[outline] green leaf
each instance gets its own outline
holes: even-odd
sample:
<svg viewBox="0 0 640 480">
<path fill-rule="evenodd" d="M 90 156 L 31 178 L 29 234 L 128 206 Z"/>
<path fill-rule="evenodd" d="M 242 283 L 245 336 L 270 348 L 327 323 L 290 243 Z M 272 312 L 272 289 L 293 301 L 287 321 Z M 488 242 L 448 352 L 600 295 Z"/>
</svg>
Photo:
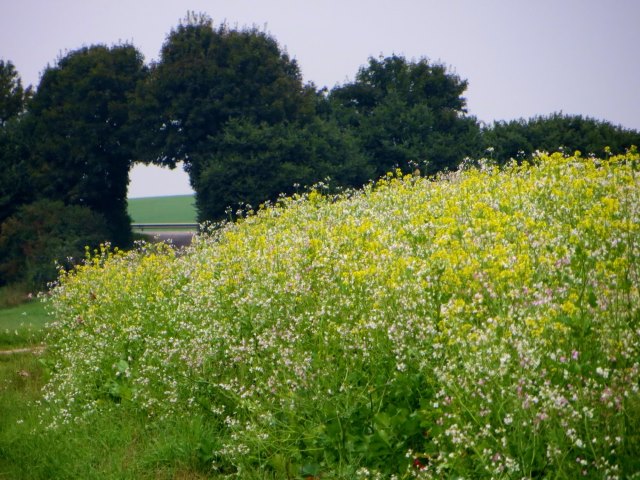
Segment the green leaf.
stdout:
<svg viewBox="0 0 640 480">
<path fill-rule="evenodd" d="M 129 363 L 125 360 L 121 360 L 116 363 L 116 367 L 117 371 L 123 374 L 129 369 Z"/>
</svg>

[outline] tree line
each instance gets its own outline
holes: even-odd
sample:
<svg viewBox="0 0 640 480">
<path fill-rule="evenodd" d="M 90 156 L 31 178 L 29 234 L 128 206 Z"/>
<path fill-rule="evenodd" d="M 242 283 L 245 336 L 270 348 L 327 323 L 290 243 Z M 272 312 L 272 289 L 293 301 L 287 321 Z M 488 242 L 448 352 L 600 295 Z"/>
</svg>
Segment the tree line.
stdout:
<svg viewBox="0 0 640 480">
<path fill-rule="evenodd" d="M 54 278 L 53 258 L 64 264 L 69 256 L 82 255 L 82 247 L 108 239 L 116 246 L 130 246 L 132 235 L 126 206 L 130 167 L 138 162 L 172 168 L 183 161 L 195 193 L 199 220 L 221 220 L 240 206 L 251 208 L 322 180 L 332 188 L 356 188 L 396 168 L 428 175 L 456 168 L 464 158 L 490 156 L 499 164 L 528 157 L 536 150 L 566 149 L 597 153 L 620 153 L 640 140 L 640 133 L 590 118 L 561 115 L 483 125 L 467 112 L 464 93 L 469 83 L 429 59 L 410 60 L 398 55 L 369 59 L 351 81 L 328 90 L 303 81 L 298 64 L 280 46 L 274 37 L 255 28 L 231 28 L 226 24 L 214 25 L 209 17 L 190 13 L 165 39 L 158 61 L 147 65 L 134 45 L 91 45 L 67 53 L 45 69 L 36 89 L 24 88 L 12 62 L 0 61 L 0 284 L 18 281 L 39 284 Z"/>
</svg>

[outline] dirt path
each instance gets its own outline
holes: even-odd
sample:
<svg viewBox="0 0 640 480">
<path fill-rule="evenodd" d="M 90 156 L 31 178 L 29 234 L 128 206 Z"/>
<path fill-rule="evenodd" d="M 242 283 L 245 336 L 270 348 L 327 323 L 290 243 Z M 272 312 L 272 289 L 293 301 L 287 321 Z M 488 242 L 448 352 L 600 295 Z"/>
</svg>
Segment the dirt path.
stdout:
<svg viewBox="0 0 640 480">
<path fill-rule="evenodd" d="M 21 353 L 29 353 L 40 354 L 44 351 L 45 347 L 41 345 L 40 346 L 19 348 L 4 350 L 0 350 L 0 355 L 9 355 Z"/>
</svg>

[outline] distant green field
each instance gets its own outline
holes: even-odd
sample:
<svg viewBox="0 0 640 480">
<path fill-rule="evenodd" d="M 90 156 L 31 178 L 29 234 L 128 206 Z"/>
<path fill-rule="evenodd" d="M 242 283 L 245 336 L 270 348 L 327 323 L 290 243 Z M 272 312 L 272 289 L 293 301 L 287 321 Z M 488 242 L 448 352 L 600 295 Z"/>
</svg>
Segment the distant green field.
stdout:
<svg viewBox="0 0 640 480">
<path fill-rule="evenodd" d="M 195 197 L 192 195 L 182 195 L 178 196 L 171 196 L 128 199 L 129 213 L 134 223 L 195 223 L 197 218 L 195 206 Z"/>
</svg>

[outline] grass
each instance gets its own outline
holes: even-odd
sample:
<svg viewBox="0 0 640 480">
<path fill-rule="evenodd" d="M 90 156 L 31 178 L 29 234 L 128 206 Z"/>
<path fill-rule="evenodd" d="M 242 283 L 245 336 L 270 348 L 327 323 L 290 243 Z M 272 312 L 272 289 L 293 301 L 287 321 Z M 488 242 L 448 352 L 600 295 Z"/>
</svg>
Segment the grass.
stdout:
<svg viewBox="0 0 640 480">
<path fill-rule="evenodd" d="M 210 468 L 205 447 L 214 435 L 209 426 L 203 424 L 197 419 L 178 419 L 160 426 L 152 426 L 146 417 L 127 411 L 116 411 L 89 424 L 48 430 L 42 428 L 42 411 L 39 404 L 42 400 L 42 390 L 48 379 L 52 365 L 42 353 L 21 352 L 0 355 L 0 479 L 21 480 L 84 478 L 143 479 L 205 479 Z M 36 300 L 0 310 L 0 351 L 12 350 L 21 347 L 32 346 L 42 340 L 44 325 L 49 319 L 42 301 Z"/>
<path fill-rule="evenodd" d="M 75 273 L 65 276 L 49 298 L 57 317 L 46 338 L 48 349 L 43 359 L 13 355 L 0 370 L 0 408 L 11 411 L 0 419 L 0 478 L 231 478 L 236 479 L 637 478 L 640 473 L 640 341 L 637 332 L 640 327 L 640 182 L 637 175 L 638 154 L 602 160 L 556 155 L 537 158 L 535 164 L 498 170 L 484 165 L 434 179 L 390 175 L 374 186 L 336 198 L 315 191 L 282 201 L 279 205 L 203 236 L 179 254 L 165 245 L 147 245 L 134 252 L 102 252 Z"/>
<path fill-rule="evenodd" d="M 12 452 L 9 446 L 19 445 L 24 440 L 24 425 L 32 426 L 38 424 L 37 409 L 33 408 L 35 401 L 41 399 L 41 390 L 46 380 L 44 367 L 39 356 L 30 352 L 24 353 L 0 354 L 0 416 L 0 479 L 28 478 L 18 473 L 18 467 L 24 459 L 19 460 L 12 458 Z M 4 351 L 33 346 L 41 341 L 44 335 L 43 328 L 48 319 L 43 303 L 39 299 L 18 305 L 0 309 L 0 351 Z"/>
<path fill-rule="evenodd" d="M 28 477 L 19 473 L 22 462 L 34 462 L 39 455 L 38 451 L 31 451 L 34 455 L 30 458 L 16 458 L 20 451 L 27 451 L 19 447 L 26 439 L 24 435 L 28 432 L 27 428 L 32 428 L 38 424 L 38 411 L 33 402 L 41 398 L 41 389 L 45 382 L 44 369 L 36 355 L 22 354 L 0 355 L 0 479 L 20 479 Z M 0 341 L 0 349 L 10 348 L 13 346 Z M 33 442 L 29 442 L 31 448 L 38 447 Z"/>
<path fill-rule="evenodd" d="M 195 197 L 192 195 L 181 195 L 177 196 L 171 196 L 128 199 L 129 211 L 133 223 L 196 223 L 197 217 L 195 206 Z"/>
<path fill-rule="evenodd" d="M 88 478 L 144 480 L 149 479 L 194 479 L 207 478 L 206 473 L 210 468 L 200 453 L 213 432 L 194 419 L 178 419 L 159 428 L 143 417 L 127 411 L 116 411 L 81 425 L 64 426 L 54 429 L 43 429 L 41 423 L 41 411 L 38 404 L 42 397 L 41 390 L 48 377 L 48 369 L 38 357 L 31 354 L 16 354 L 9 356 L 0 356 L 0 454 L 0 479 L 25 480 L 83 479 Z"/>
<path fill-rule="evenodd" d="M 15 348 L 32 345 L 40 342 L 44 334 L 43 329 L 46 322 L 50 319 L 45 311 L 44 303 L 38 300 L 34 300 L 26 303 L 8 308 L 0 309 L 0 347 L 4 348 L 8 347 Z"/>
</svg>

